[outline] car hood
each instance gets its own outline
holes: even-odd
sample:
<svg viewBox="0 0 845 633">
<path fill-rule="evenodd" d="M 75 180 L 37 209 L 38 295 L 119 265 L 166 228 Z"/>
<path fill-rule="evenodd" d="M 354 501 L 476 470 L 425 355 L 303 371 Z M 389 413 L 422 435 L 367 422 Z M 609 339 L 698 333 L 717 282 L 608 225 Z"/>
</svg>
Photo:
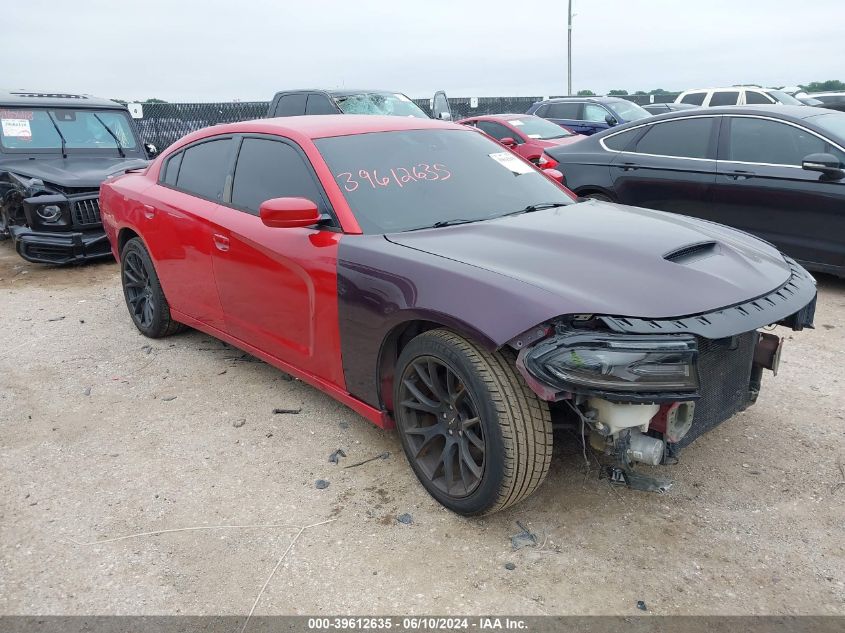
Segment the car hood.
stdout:
<svg viewBox="0 0 845 633">
<path fill-rule="evenodd" d="M 744 302 L 771 292 L 789 280 L 790 268 L 781 254 L 766 242 L 722 225 L 668 213 L 597 201 L 587 201 L 558 208 L 458 226 L 385 235 L 390 242 L 452 260 L 457 265 L 468 265 L 500 274 L 561 297 L 562 305 L 578 306 L 577 312 L 656 319 L 695 315 Z"/>
<path fill-rule="evenodd" d="M 30 178 L 40 179 L 45 183 L 57 185 L 61 187 L 96 188 L 109 176 L 130 169 L 143 168 L 150 164 L 147 160 L 136 158 L 89 156 L 72 156 L 66 157 L 6 160 L 0 163 L 0 171 L 6 171 Z"/>
</svg>

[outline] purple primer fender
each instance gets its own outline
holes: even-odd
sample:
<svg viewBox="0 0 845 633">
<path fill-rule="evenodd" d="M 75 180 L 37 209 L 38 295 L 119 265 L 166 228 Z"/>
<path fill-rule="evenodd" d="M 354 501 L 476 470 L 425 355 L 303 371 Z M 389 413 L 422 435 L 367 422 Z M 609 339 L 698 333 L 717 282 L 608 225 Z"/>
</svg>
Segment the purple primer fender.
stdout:
<svg viewBox="0 0 845 633">
<path fill-rule="evenodd" d="M 375 407 L 386 404 L 379 382 L 391 376 L 379 376 L 380 354 L 391 332 L 412 320 L 430 321 L 450 327 L 494 350 L 528 329 L 564 314 L 591 314 L 659 320 L 705 314 L 767 295 L 790 281 L 793 269 L 775 248 L 747 234 L 713 223 L 661 212 L 592 201 L 554 209 L 464 225 L 386 235 L 345 236 L 340 243 L 338 265 L 339 318 L 344 371 L 349 392 Z M 816 294 L 808 274 L 800 290 L 789 302 L 770 308 L 762 315 L 734 321 L 735 334 L 784 319 L 805 306 Z M 714 242 L 701 256 L 673 261 L 664 257 L 688 246 Z"/>
</svg>

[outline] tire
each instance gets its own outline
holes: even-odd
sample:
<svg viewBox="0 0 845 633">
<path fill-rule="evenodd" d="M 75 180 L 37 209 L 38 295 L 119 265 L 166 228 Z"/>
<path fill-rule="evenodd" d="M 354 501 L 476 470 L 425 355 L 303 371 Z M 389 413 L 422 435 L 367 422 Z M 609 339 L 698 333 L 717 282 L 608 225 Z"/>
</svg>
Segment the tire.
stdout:
<svg viewBox="0 0 845 633">
<path fill-rule="evenodd" d="M 126 304 L 133 322 L 140 332 L 150 338 L 159 338 L 171 335 L 183 330 L 185 326 L 172 319 L 168 303 L 161 286 L 150 255 L 140 238 L 131 238 L 125 245 L 121 253 L 121 278 Z"/>
<path fill-rule="evenodd" d="M 0 241 L 8 240 L 11 236 L 9 229 L 10 222 L 9 221 L 7 212 L 4 206 L 0 205 Z"/>
<path fill-rule="evenodd" d="M 612 198 L 604 194 L 600 193 L 588 193 L 582 197 L 589 199 L 594 199 L 599 201 L 610 202 L 615 202 Z"/>
<path fill-rule="evenodd" d="M 533 493 L 548 474 L 552 451 L 552 426 L 548 404 L 530 390 L 515 367 L 515 356 L 509 351 L 490 352 L 449 330 L 435 329 L 416 336 L 403 349 L 397 362 L 394 389 L 394 414 L 404 451 L 416 476 L 431 495 L 448 509 L 465 516 L 490 514 L 512 505 Z"/>
</svg>

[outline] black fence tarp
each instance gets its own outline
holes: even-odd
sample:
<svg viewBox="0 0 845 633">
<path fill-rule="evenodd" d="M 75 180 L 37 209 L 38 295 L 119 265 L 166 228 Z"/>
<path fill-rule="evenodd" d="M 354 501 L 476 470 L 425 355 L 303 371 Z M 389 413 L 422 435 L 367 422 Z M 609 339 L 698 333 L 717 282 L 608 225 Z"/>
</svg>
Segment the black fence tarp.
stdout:
<svg viewBox="0 0 845 633">
<path fill-rule="evenodd" d="M 135 120 L 143 141 L 153 143 L 160 151 L 188 133 L 212 125 L 262 118 L 266 116 L 270 102 L 191 103 L 143 103 L 143 117 Z M 480 97 L 476 99 L 476 107 L 472 107 L 473 99 L 466 97 L 450 97 L 449 101 L 454 120 L 474 115 L 504 113 L 523 113 L 535 102 L 545 97 Z M 652 102 L 664 102 L 673 101 L 677 94 L 661 95 L 634 95 L 622 97 L 641 105 Z M 415 103 L 430 115 L 430 99 L 414 99 Z"/>
</svg>

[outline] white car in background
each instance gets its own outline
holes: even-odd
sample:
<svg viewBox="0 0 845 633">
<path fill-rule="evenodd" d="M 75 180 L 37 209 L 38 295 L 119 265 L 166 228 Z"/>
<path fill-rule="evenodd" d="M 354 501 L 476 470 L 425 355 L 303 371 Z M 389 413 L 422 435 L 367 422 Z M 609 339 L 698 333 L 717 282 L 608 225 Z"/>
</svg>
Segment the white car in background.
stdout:
<svg viewBox="0 0 845 633">
<path fill-rule="evenodd" d="M 675 103 L 681 103 L 704 107 L 746 105 L 804 105 L 801 101 L 779 89 L 764 88 L 757 86 L 732 86 L 734 87 L 699 89 L 695 89 L 684 91 L 676 98 Z"/>
</svg>

